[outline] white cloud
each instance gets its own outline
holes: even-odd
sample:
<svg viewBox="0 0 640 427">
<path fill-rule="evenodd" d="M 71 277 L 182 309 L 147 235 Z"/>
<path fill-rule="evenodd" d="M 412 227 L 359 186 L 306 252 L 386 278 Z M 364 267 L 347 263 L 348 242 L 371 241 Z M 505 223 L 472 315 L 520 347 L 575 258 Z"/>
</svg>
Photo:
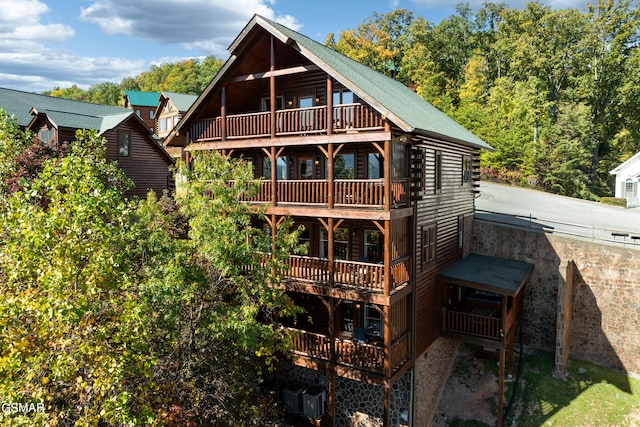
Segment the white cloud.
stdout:
<svg viewBox="0 0 640 427">
<path fill-rule="evenodd" d="M 142 60 L 131 60 L 109 57 L 91 57 L 70 55 L 63 52 L 49 51 L 24 53 L 0 52 L 0 86 L 33 91 L 51 90 L 54 86 L 67 87 L 75 84 L 84 89 L 100 82 L 108 81 L 118 83 L 126 77 L 138 74 L 148 69 L 149 64 Z"/>
<path fill-rule="evenodd" d="M 109 34 L 124 34 L 131 37 L 167 44 L 177 44 L 189 49 L 201 49 L 210 54 L 221 56 L 226 55 L 226 48 L 254 14 L 259 14 L 297 30 L 302 27 L 291 15 L 278 15 L 271 6 L 275 3 L 271 0 L 137 0 L 133 2 L 124 2 L 116 0 L 96 0 L 88 6 L 81 9 L 80 19 L 98 25 L 102 32 Z"/>
<path fill-rule="evenodd" d="M 0 10 L 2 10 L 2 14 L 0 14 L 0 40 L 3 40 L 3 48 L 24 49 L 23 42 L 62 42 L 74 36 L 75 32 L 71 27 L 61 24 L 45 24 L 41 23 L 41 16 L 47 13 L 49 10 L 48 6 L 38 0 L 23 0 L 18 2 L 10 0 L 0 0 Z"/>
</svg>

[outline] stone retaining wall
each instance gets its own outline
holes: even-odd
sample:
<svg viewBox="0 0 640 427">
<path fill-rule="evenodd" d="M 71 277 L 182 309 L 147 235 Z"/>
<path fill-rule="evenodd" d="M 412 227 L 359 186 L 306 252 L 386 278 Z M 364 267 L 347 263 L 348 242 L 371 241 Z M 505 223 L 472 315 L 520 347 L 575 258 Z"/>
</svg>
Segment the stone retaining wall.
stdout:
<svg viewBox="0 0 640 427">
<path fill-rule="evenodd" d="M 475 220 L 471 251 L 475 253 L 527 261 L 535 265 L 534 271 L 525 291 L 525 299 L 523 329 L 524 343 L 529 346 L 551 351 L 555 350 L 558 300 L 558 284 L 563 280 L 564 270 L 570 260 L 574 260 L 572 307 L 570 330 L 570 357 L 584 360 L 630 373 L 640 373 L 640 267 L 640 250 L 576 239 L 509 227 Z"/>
</svg>

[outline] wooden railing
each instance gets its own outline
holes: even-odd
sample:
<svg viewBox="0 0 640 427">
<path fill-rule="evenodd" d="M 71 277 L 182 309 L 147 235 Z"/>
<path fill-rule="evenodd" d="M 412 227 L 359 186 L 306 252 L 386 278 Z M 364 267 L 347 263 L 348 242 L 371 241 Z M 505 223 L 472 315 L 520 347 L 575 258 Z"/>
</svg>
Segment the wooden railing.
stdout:
<svg viewBox="0 0 640 427">
<path fill-rule="evenodd" d="M 335 205 L 341 207 L 359 207 L 380 208 L 384 207 L 384 198 L 385 194 L 384 181 L 379 179 L 371 180 L 338 180 L 334 182 Z M 308 204 L 328 206 L 328 180 L 278 180 L 277 185 L 278 203 L 285 203 Z M 399 180 L 392 183 L 392 205 L 396 207 L 407 206 L 409 201 L 408 194 L 409 180 Z M 272 190 L 273 186 L 270 180 L 256 180 L 262 187 L 257 195 L 253 197 L 245 197 L 245 201 L 264 203 L 272 202 Z"/>
<path fill-rule="evenodd" d="M 238 137 L 244 137 L 248 135 L 259 137 L 269 136 L 271 132 L 270 119 L 270 112 L 257 113 L 228 116 L 226 121 L 227 125 L 227 137 L 231 138 Z"/>
<path fill-rule="evenodd" d="M 358 180 L 350 179 L 348 180 L 335 180 L 335 204 L 340 205 L 379 206 L 384 206 L 384 180 L 380 179 L 376 180 Z"/>
<path fill-rule="evenodd" d="M 335 272 L 334 280 L 336 284 L 356 287 L 362 289 L 375 293 L 384 293 L 384 265 L 377 264 L 340 260 L 336 260 L 334 264 Z"/>
<path fill-rule="evenodd" d="M 335 345 L 336 363 L 342 365 L 377 373 L 384 374 L 385 347 L 371 344 L 338 338 L 332 341 L 328 336 L 296 329 L 288 328 L 292 333 L 292 349 L 295 354 L 322 360 L 331 360 L 331 344 Z M 390 352 L 391 374 L 395 372 L 411 359 L 411 333 L 408 331 L 392 342 Z"/>
<path fill-rule="evenodd" d="M 392 342 L 390 352 L 390 356 L 391 372 L 394 372 L 405 364 L 411 357 L 411 333 L 407 331 L 397 339 Z"/>
<path fill-rule="evenodd" d="M 328 284 L 329 282 L 328 260 L 319 258 L 291 255 L 288 261 L 289 269 L 287 273 L 285 273 L 287 277 L 299 279 L 314 282 L 318 284 Z"/>
<path fill-rule="evenodd" d="M 288 180 L 284 181 L 277 181 L 278 197 L 278 202 L 289 203 L 312 204 L 327 204 L 327 188 L 328 182 L 325 180 Z"/>
<path fill-rule="evenodd" d="M 299 330 L 291 329 L 292 334 L 292 346 L 294 353 L 325 360 L 329 360 L 331 353 L 331 341 L 329 337 L 322 335 L 309 332 L 304 332 Z"/>
<path fill-rule="evenodd" d="M 338 285 L 355 287 L 369 292 L 380 293 L 384 292 L 384 265 L 359 262 L 336 260 L 334 264 L 335 271 L 334 278 L 334 283 Z M 289 267 L 286 277 L 309 281 L 321 285 L 329 286 L 331 277 L 329 271 L 328 260 L 319 258 L 291 255 L 288 261 Z"/>
<path fill-rule="evenodd" d="M 327 118 L 327 106 L 278 110 L 275 115 L 276 125 L 276 135 L 280 136 L 324 133 L 328 132 L 328 123 L 331 123 L 333 132 L 347 132 L 359 130 L 379 130 L 383 128 L 382 116 L 372 108 L 366 105 L 356 103 L 333 106 L 333 119 L 329 122 Z M 246 114 L 228 115 L 225 120 L 226 138 L 236 138 L 264 137 L 271 135 L 271 117 L 270 112 L 260 112 Z M 190 142 L 198 142 L 222 139 L 222 121 L 220 117 L 202 119 L 194 123 L 190 129 Z"/>
<path fill-rule="evenodd" d="M 370 344 L 354 342 L 349 340 L 338 339 L 335 340 L 337 362 L 340 364 L 365 370 L 378 373 L 384 373 L 384 348 Z"/>
<path fill-rule="evenodd" d="M 443 330 L 470 335 L 500 341 L 502 340 L 502 334 L 501 319 L 496 317 L 475 314 L 443 308 Z"/>
<path fill-rule="evenodd" d="M 408 256 L 406 257 L 400 258 L 392 262 L 391 269 L 391 279 L 392 281 L 390 289 L 393 290 L 402 285 L 410 281 L 411 258 Z"/>
</svg>

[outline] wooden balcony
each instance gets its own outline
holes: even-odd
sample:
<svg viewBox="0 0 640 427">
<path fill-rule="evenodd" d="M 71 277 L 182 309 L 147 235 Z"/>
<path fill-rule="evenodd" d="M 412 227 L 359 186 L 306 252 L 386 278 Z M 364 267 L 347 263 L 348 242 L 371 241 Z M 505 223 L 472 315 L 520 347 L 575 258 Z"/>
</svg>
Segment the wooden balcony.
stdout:
<svg viewBox="0 0 640 427">
<path fill-rule="evenodd" d="M 335 207 L 345 207 L 382 209 L 385 205 L 385 188 L 383 179 L 352 179 L 348 180 L 334 180 Z M 283 180 L 277 182 L 277 203 L 313 205 L 328 207 L 328 180 Z M 391 207 L 406 207 L 409 203 L 410 179 L 393 179 L 391 185 Z M 257 180 L 260 188 L 258 194 L 252 197 L 245 197 L 244 201 L 256 203 L 273 203 L 273 184 L 271 180 Z M 229 185 L 235 185 L 231 181 Z"/>
<path fill-rule="evenodd" d="M 507 312 L 506 318 L 502 319 L 491 310 L 473 309 L 469 311 L 460 311 L 449 308 L 443 308 L 443 332 L 449 334 L 458 334 L 472 338 L 491 341 L 497 344 L 503 344 L 506 338 L 511 332 L 516 323 L 517 310 L 512 309 Z"/>
<path fill-rule="evenodd" d="M 292 344 L 293 354 L 321 361 L 330 361 L 333 344 L 336 359 L 334 363 L 347 367 L 383 375 L 385 370 L 385 352 L 383 346 L 339 338 L 332 340 L 329 336 L 293 329 L 289 329 L 294 332 Z M 390 363 L 391 375 L 411 359 L 411 336 L 410 332 L 406 332 L 397 339 L 392 342 L 390 354 Z"/>
<path fill-rule="evenodd" d="M 289 136 L 328 133 L 328 124 L 331 124 L 331 131 L 335 133 L 346 132 L 379 130 L 383 129 L 383 121 L 381 115 L 369 106 L 357 103 L 333 106 L 332 120 L 327 120 L 327 106 L 279 110 L 275 112 L 276 136 Z M 200 120 L 193 124 L 190 130 L 190 142 L 202 142 L 219 140 L 223 139 L 223 134 L 229 139 L 266 137 L 271 135 L 271 112 L 259 112 L 226 116 L 224 124 L 221 117 L 216 117 Z"/>
<path fill-rule="evenodd" d="M 384 294 L 385 284 L 384 265 L 362 262 L 335 260 L 334 265 L 333 281 L 334 286 L 351 288 L 373 294 Z M 285 277 L 323 286 L 330 287 L 332 282 L 327 259 L 313 257 L 292 255 L 288 261 L 289 269 Z M 390 292 L 409 282 L 410 278 L 410 257 L 404 257 L 391 262 Z"/>
</svg>

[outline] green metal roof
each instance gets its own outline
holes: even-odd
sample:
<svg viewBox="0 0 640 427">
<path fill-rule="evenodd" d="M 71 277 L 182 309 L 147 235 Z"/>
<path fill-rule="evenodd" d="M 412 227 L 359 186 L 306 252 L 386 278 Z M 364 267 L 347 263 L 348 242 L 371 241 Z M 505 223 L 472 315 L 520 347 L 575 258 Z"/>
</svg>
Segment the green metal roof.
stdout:
<svg viewBox="0 0 640 427">
<path fill-rule="evenodd" d="M 125 90 L 124 94 L 128 99 L 129 104 L 132 106 L 140 106 L 155 107 L 158 105 L 158 101 L 160 93 L 158 92 L 146 92 L 129 90 Z"/>
<path fill-rule="evenodd" d="M 490 256 L 472 254 L 452 265 L 443 271 L 438 275 L 446 282 L 489 291 L 505 295 L 515 296 L 520 290 L 532 272 L 534 265 L 526 262 Z"/>
<path fill-rule="evenodd" d="M 198 97 L 195 95 L 183 94 L 163 91 L 161 94 L 166 98 L 169 99 L 180 112 L 184 112 L 188 110 Z"/>
<path fill-rule="evenodd" d="M 19 126 L 27 127 L 33 119 L 32 110 L 37 113 L 46 114 L 53 123 L 58 126 L 80 129 L 88 129 L 97 130 L 101 133 L 115 126 L 134 113 L 130 110 L 125 108 L 84 102 L 8 89 L 0 87 L 0 108 L 4 109 L 7 113 L 15 116 Z M 113 126 L 106 128 L 112 124 Z"/>
<path fill-rule="evenodd" d="M 403 84 L 347 57 L 311 39 L 288 28 L 258 15 L 256 15 L 229 49 L 233 51 L 239 45 L 243 35 L 254 25 L 259 25 L 286 42 L 294 42 L 305 56 L 365 101 L 377 109 L 390 120 L 405 131 L 419 133 L 435 137 L 458 141 L 479 148 L 494 150 L 491 146 L 426 101 Z"/>
</svg>

